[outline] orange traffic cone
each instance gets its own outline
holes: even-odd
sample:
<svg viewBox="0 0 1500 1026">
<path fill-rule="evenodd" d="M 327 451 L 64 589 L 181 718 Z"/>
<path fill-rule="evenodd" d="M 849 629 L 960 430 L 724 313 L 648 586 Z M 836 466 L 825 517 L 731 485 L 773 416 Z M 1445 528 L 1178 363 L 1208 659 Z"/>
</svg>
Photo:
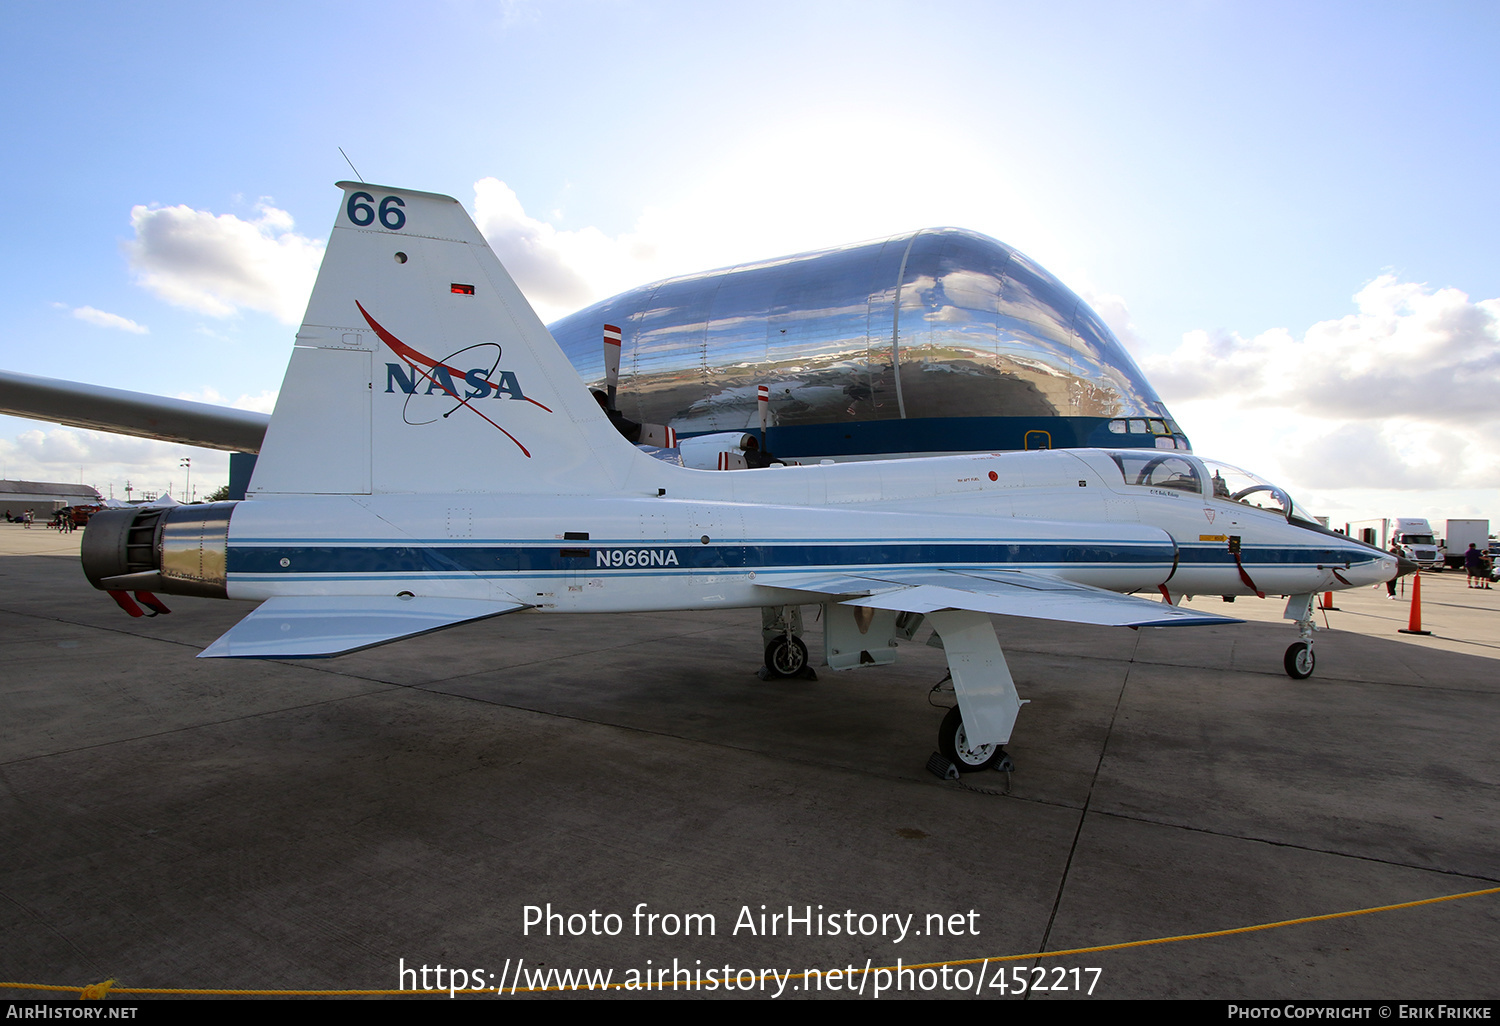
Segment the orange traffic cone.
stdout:
<svg viewBox="0 0 1500 1026">
<path fill-rule="evenodd" d="M 1333 591 L 1328 591 L 1324 593 L 1321 608 L 1325 611 L 1339 611 L 1338 607 L 1334 606 Z"/>
<path fill-rule="evenodd" d="M 1413 574 L 1413 589 L 1410 615 L 1408 628 L 1398 631 L 1404 633 L 1418 635 L 1430 635 L 1431 631 L 1421 629 L 1420 571 Z"/>
</svg>

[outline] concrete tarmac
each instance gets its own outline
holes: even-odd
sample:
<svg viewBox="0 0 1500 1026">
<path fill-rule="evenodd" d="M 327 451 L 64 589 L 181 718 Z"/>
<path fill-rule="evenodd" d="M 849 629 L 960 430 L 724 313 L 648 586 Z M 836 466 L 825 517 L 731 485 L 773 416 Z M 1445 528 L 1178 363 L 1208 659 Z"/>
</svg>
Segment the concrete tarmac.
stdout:
<svg viewBox="0 0 1500 1026">
<path fill-rule="evenodd" d="M 1254 620 L 1234 627 L 1131 630 L 995 619 L 1025 705 L 1010 749 L 1019 769 L 965 778 L 990 795 L 938 780 L 924 769 L 948 697 L 928 695 L 945 670 L 941 651 L 912 643 L 894 667 L 761 683 L 758 613 L 510 616 L 328 661 L 195 660 L 249 605 L 167 596 L 172 615 L 133 621 L 81 576 L 77 535 L 0 526 L 0 980 L 40 984 L 269 989 L 398 988 L 401 968 L 461 968 L 490 987 L 524 970 L 614 969 L 614 982 L 664 968 L 798 972 L 1003 956 L 1213 931 L 1454 894 L 1499 885 L 1500 591 L 1468 591 L 1457 574 L 1423 576 L 1424 639 L 1402 634 L 1411 605 L 1371 589 L 1340 593 L 1317 642 L 1317 675 L 1299 683 L 1283 675 L 1282 652 L 1296 636 L 1277 599 L 1196 604 Z M 1051 997 L 1075 997 L 1075 982 L 1107 998 L 1497 998 L 1500 989 L 1500 894 L 1227 937 L 1041 960 Z M 567 919 L 526 927 L 527 906 L 550 907 Z M 822 979 L 823 995 L 859 988 L 858 977 Z M 791 980 L 783 996 L 807 996 L 807 981 Z M 821 630 L 809 623 L 808 648 L 821 652 Z"/>
</svg>

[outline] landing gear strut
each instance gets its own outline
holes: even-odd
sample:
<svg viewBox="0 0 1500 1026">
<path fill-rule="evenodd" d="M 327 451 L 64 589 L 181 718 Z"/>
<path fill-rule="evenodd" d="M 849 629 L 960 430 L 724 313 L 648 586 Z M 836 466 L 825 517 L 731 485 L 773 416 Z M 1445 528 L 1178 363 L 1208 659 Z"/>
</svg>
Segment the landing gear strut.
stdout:
<svg viewBox="0 0 1500 1026">
<path fill-rule="evenodd" d="M 1019 698 L 988 614 L 948 609 L 928 614 L 946 657 L 958 705 L 948 711 L 939 730 L 939 752 L 962 774 L 997 768 L 1010 772 L 1015 768 L 1003 745 L 1008 742 L 1023 700 Z"/>
<path fill-rule="evenodd" d="M 1316 628 L 1313 616 L 1314 595 L 1304 595 L 1294 595 L 1289 597 L 1284 617 L 1295 621 L 1299 632 L 1299 640 L 1288 647 L 1284 655 L 1284 668 L 1289 677 L 1298 680 L 1307 679 L 1314 673 L 1315 657 L 1313 650 L 1313 634 Z"/>
</svg>

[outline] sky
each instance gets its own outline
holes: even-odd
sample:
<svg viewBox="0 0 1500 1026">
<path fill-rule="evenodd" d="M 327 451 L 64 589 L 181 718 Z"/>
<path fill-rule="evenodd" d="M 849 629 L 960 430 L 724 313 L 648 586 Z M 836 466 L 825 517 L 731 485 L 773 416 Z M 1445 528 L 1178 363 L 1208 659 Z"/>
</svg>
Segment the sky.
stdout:
<svg viewBox="0 0 1500 1026">
<path fill-rule="evenodd" d="M 975 229 L 1023 250 L 1087 299 L 1119 334 L 1199 451 L 1280 482 L 1306 507 L 1341 522 L 1378 516 L 1500 517 L 1500 62 L 1493 59 L 1500 7 L 1482 3 L 1122 3 L 642 2 L 111 4 L 86 3 L 10 5 L 0 46 L 5 128 L 0 174 L 0 368 L 270 412 L 340 195 L 331 183 L 353 176 L 340 147 L 367 181 L 450 194 L 464 202 L 545 321 L 654 278 L 942 225 Z M 0 417 L 0 477 L 94 483 L 104 494 L 185 489 L 183 458 L 200 495 L 227 480 L 225 454 Z"/>
</svg>

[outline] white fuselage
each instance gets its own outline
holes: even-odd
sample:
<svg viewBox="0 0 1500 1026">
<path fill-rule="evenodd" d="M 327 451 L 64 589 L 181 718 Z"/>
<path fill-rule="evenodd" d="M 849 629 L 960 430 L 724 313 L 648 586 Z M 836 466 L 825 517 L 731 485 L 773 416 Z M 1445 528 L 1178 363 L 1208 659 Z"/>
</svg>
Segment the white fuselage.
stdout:
<svg viewBox="0 0 1500 1026">
<path fill-rule="evenodd" d="M 777 588 L 778 579 L 820 571 L 854 572 L 883 568 L 1022 569 L 1118 592 L 1166 591 L 1171 595 L 1303 594 L 1376 583 L 1394 575 L 1394 558 L 1350 539 L 1290 523 L 1282 514 L 1174 485 L 1163 488 L 1129 482 L 1107 451 L 1073 450 L 786 468 L 718 473 L 662 466 L 656 487 L 625 495 L 403 494 L 285 498 L 239 503 L 229 527 L 228 588 L 231 598 L 258 599 L 289 595 L 418 595 L 489 600 L 508 596 L 546 611 L 606 612 L 776 605 L 808 599 Z"/>
</svg>

